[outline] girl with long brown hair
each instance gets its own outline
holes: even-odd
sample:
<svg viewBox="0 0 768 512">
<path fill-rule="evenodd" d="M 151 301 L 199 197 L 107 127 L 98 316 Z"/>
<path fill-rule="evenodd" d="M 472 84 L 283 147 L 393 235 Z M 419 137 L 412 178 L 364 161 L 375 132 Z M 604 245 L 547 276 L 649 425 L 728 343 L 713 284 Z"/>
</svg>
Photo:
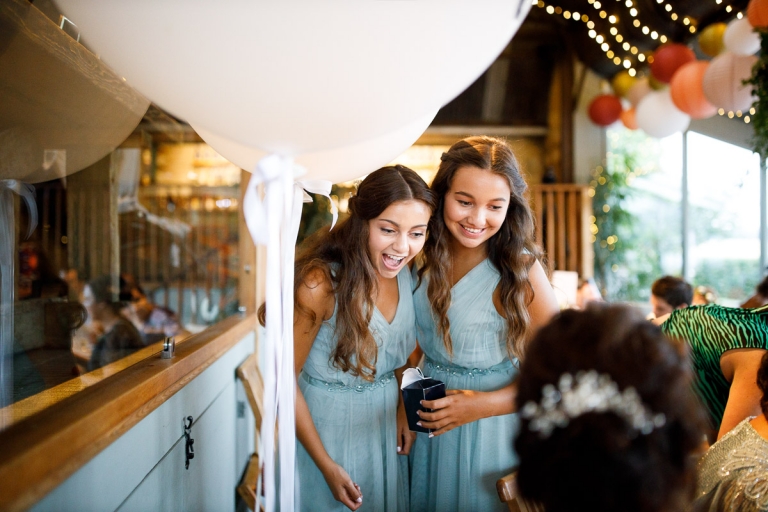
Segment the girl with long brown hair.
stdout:
<svg viewBox="0 0 768 512">
<path fill-rule="evenodd" d="M 298 500 L 301 510 L 367 509 L 385 511 L 406 510 L 408 505 L 407 459 L 396 456 L 409 452 L 414 437 L 408 428 L 399 393 L 399 372 L 416 343 L 411 274 L 407 266 L 424 245 L 430 216 L 435 207 L 435 195 L 415 172 L 402 166 L 380 168 L 364 179 L 349 202 L 349 218 L 329 232 L 323 232 L 310 239 L 296 261 L 295 294 L 295 367 L 298 384 L 296 405 L 297 451 Z"/>
<path fill-rule="evenodd" d="M 517 360 L 523 357 L 525 342 L 558 311 L 556 299 L 539 259 L 541 254 L 533 239 L 533 219 L 525 194 L 527 188 L 512 150 L 501 140 L 486 137 L 471 137 L 457 142 L 442 156 L 440 167 L 431 187 L 438 197 L 438 206 L 429 223 L 430 236 L 424 248 L 425 264 L 418 270 L 419 282 L 414 295 L 419 343 L 425 355 L 424 374 L 446 383 L 447 397 L 421 404 L 433 412 L 420 412 L 422 426 L 434 431 L 430 434 L 418 434 L 412 451 L 411 506 L 413 511 L 482 510 L 504 509 L 495 491 L 496 480 L 512 471 L 517 460 L 511 443 L 518 425 L 514 404 Z"/>
</svg>

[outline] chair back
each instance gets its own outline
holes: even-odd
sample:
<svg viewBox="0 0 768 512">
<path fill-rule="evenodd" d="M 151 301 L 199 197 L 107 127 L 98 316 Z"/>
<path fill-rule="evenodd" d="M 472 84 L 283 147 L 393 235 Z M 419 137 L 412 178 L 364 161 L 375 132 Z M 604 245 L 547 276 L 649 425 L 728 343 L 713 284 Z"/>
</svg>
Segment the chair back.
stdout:
<svg viewBox="0 0 768 512">
<path fill-rule="evenodd" d="M 257 433 L 261 430 L 261 426 L 263 414 L 263 403 L 264 385 L 258 365 L 258 357 L 254 352 L 237 368 L 236 373 L 243 383 L 245 392 L 255 418 L 255 425 Z"/>
<path fill-rule="evenodd" d="M 253 353 L 237 368 L 236 373 L 243 383 L 245 392 L 255 419 L 255 428 L 257 439 L 256 445 L 258 448 L 258 436 L 261 429 L 263 414 L 263 399 L 264 389 L 263 382 L 259 368 L 257 355 Z M 261 464 L 259 454 L 254 452 L 251 457 L 242 480 L 237 489 L 238 493 L 250 510 L 264 510 L 263 503 L 258 498 L 260 493 L 258 488 L 261 474 Z"/>
<path fill-rule="evenodd" d="M 496 484 L 498 494 L 501 502 L 507 504 L 508 508 L 510 512 L 545 512 L 543 507 L 536 503 L 524 499 L 519 493 L 516 482 L 516 471 L 499 479 Z"/>
</svg>

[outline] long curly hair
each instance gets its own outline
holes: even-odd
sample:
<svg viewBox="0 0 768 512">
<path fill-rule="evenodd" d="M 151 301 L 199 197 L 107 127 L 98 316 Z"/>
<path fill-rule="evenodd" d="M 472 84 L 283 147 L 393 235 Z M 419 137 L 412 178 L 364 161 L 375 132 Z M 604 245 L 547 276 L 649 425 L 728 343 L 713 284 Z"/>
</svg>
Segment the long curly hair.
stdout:
<svg viewBox="0 0 768 512">
<path fill-rule="evenodd" d="M 429 235 L 424 248 L 424 263 L 418 273 L 420 286 L 424 275 L 429 274 L 427 294 L 437 319 L 437 326 L 448 353 L 452 355 L 452 343 L 448 313 L 451 302 L 451 288 L 450 279 L 453 263 L 450 248 L 452 235 L 446 226 L 443 215 L 446 196 L 457 171 L 463 167 L 476 167 L 503 177 L 509 184 L 511 192 L 509 205 L 505 219 L 499 231 L 487 241 L 488 258 L 500 274 L 500 302 L 508 325 L 506 345 L 510 355 L 521 359 L 530 320 L 527 307 L 533 299 L 534 292 L 528 277 L 528 271 L 535 261 L 541 257 L 541 252 L 534 240 L 534 221 L 526 195 L 527 185 L 520 171 L 518 163 L 512 151 L 504 141 L 490 137 L 480 136 L 466 138 L 456 143 L 442 155 L 440 166 L 431 186 L 438 198 L 438 204 L 429 224 Z"/>
<path fill-rule="evenodd" d="M 330 356 L 333 365 L 343 371 L 370 381 L 374 379 L 376 374 L 377 346 L 368 326 L 370 322 L 378 292 L 377 273 L 368 252 L 369 226 L 368 221 L 377 217 L 392 204 L 399 201 L 416 200 L 423 202 L 434 212 L 436 205 L 436 197 L 419 175 L 407 167 L 397 165 L 382 168 L 370 174 L 359 184 L 356 195 L 349 199 L 349 217 L 332 230 L 321 230 L 306 240 L 295 262 L 295 298 L 301 285 L 306 283 L 310 273 L 319 269 L 333 285 L 336 304 L 336 330 L 337 344 Z M 313 312 L 296 298 L 295 303 L 296 310 L 310 317 L 313 322 L 318 321 Z"/>
<path fill-rule="evenodd" d="M 548 512 L 572 510 L 646 512 L 687 510 L 695 490 L 696 477 L 694 453 L 699 449 L 706 425 L 704 412 L 691 387 L 691 370 L 687 355 L 664 335 L 659 327 L 646 320 L 640 312 L 628 306 L 590 303 L 584 311 L 565 310 L 539 331 L 529 344 L 518 380 L 517 409 L 524 410 L 528 402 L 541 404 L 548 386 L 557 388 L 561 375 L 592 371 L 609 375 L 620 391 L 633 387 L 643 404 L 654 414 L 664 414 L 665 422 L 644 434 L 629 422 L 610 410 L 585 412 L 571 415 L 547 435 L 531 430 L 531 418 L 522 418 L 520 431 L 514 443 L 519 459 L 517 485 L 523 498 L 541 503 Z"/>
</svg>

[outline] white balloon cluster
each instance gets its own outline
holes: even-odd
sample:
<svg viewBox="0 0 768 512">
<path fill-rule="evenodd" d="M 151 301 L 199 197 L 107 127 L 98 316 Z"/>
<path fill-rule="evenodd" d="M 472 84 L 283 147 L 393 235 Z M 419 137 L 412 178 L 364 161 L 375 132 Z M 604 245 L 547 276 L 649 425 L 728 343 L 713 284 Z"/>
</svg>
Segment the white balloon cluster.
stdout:
<svg viewBox="0 0 768 512">
<path fill-rule="evenodd" d="M 431 112 L 426 115 L 390 133 L 338 149 L 312 152 L 301 155 L 295 161 L 308 171 L 302 178 L 320 178 L 336 183 L 347 181 L 368 173 L 391 161 L 416 140 L 427 128 L 437 113 Z M 235 142 L 193 125 L 194 129 L 208 145 L 231 162 L 243 169 L 252 170 L 260 160 L 269 154 L 265 151 Z"/>
<path fill-rule="evenodd" d="M 650 136 L 662 138 L 687 129 L 691 117 L 700 118 L 712 116 L 719 109 L 723 112 L 738 112 L 747 111 L 755 100 L 751 86 L 743 83 L 750 77 L 752 68 L 758 59 L 754 54 L 760 49 L 760 38 L 746 17 L 733 19 L 727 26 L 722 37 L 722 43 L 725 50 L 710 61 L 693 61 L 683 65 L 673 75 L 670 88 L 665 87 L 654 92 L 647 78 L 638 78 L 627 92 L 627 98 L 636 109 L 636 125 Z M 682 70 L 681 79 L 676 84 L 676 77 Z"/>
<path fill-rule="evenodd" d="M 82 38 L 131 84 L 158 105 L 195 126 L 249 147 L 287 156 L 337 148 L 380 137 L 433 112 L 458 95 L 487 68 L 508 43 L 530 9 L 530 0 L 421 0 L 417 2 L 362 2 L 355 0 L 304 1 L 222 0 L 216 1 L 150 0 L 122 1 L 57 0 L 65 13 L 81 28 Z"/>
<path fill-rule="evenodd" d="M 265 408 L 261 440 L 266 443 L 264 476 L 267 512 L 274 511 L 277 487 L 274 475 L 275 412 L 280 409 L 279 433 L 281 477 L 279 487 L 281 510 L 294 510 L 294 392 L 292 323 L 293 256 L 297 223 L 295 212 L 302 195 L 291 185 L 296 169 L 291 159 L 297 157 L 309 170 L 310 177 L 344 180 L 366 173 L 400 153 L 418 137 L 438 110 L 478 78 L 506 46 L 531 8 L 531 0 L 421 0 L 417 1 L 303 0 L 98 0 L 56 0 L 64 13 L 80 27 L 83 40 L 94 48 L 130 84 L 161 107 L 192 124 L 218 152 L 250 171 L 265 185 L 268 243 Z M 250 189 L 253 207 L 258 195 Z M 261 231 L 249 221 L 249 230 Z"/>
<path fill-rule="evenodd" d="M 674 104 L 668 89 L 658 91 L 654 91 L 647 94 L 639 104 L 637 108 L 636 119 L 638 126 L 650 136 L 658 138 L 664 138 L 678 132 L 684 131 L 688 126 L 690 122 L 690 116 L 679 110 Z"/>
</svg>

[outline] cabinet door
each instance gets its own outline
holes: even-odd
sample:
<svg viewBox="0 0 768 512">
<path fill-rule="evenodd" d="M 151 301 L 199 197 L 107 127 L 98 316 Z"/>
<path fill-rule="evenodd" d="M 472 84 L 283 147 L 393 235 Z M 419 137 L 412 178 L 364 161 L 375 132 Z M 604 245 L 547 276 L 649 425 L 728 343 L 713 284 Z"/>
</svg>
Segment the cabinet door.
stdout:
<svg viewBox="0 0 768 512">
<path fill-rule="evenodd" d="M 177 511 L 219 511 L 234 510 L 236 481 L 234 456 L 235 452 L 235 383 L 231 382 L 201 416 L 195 419 L 191 429 L 191 436 L 194 441 L 194 457 L 189 464 L 189 469 L 185 469 L 185 440 L 183 436 L 151 471 L 118 509 L 122 512 L 142 512 L 150 510 Z M 231 457 L 223 456 L 231 453 Z"/>
<path fill-rule="evenodd" d="M 242 413 L 249 421 L 237 420 L 238 412 L 236 389 L 242 386 L 235 378 L 235 369 L 254 349 L 254 333 L 249 333 L 246 337 L 160 406 L 114 442 L 33 507 L 33 512 L 99 512 L 119 510 L 234 510 L 235 488 L 246 461 L 253 449 L 253 419 L 243 403 Z M 184 470 L 185 450 L 182 418 L 193 415 L 192 437 L 194 441 L 195 458 L 191 460 L 189 470 Z"/>
</svg>

